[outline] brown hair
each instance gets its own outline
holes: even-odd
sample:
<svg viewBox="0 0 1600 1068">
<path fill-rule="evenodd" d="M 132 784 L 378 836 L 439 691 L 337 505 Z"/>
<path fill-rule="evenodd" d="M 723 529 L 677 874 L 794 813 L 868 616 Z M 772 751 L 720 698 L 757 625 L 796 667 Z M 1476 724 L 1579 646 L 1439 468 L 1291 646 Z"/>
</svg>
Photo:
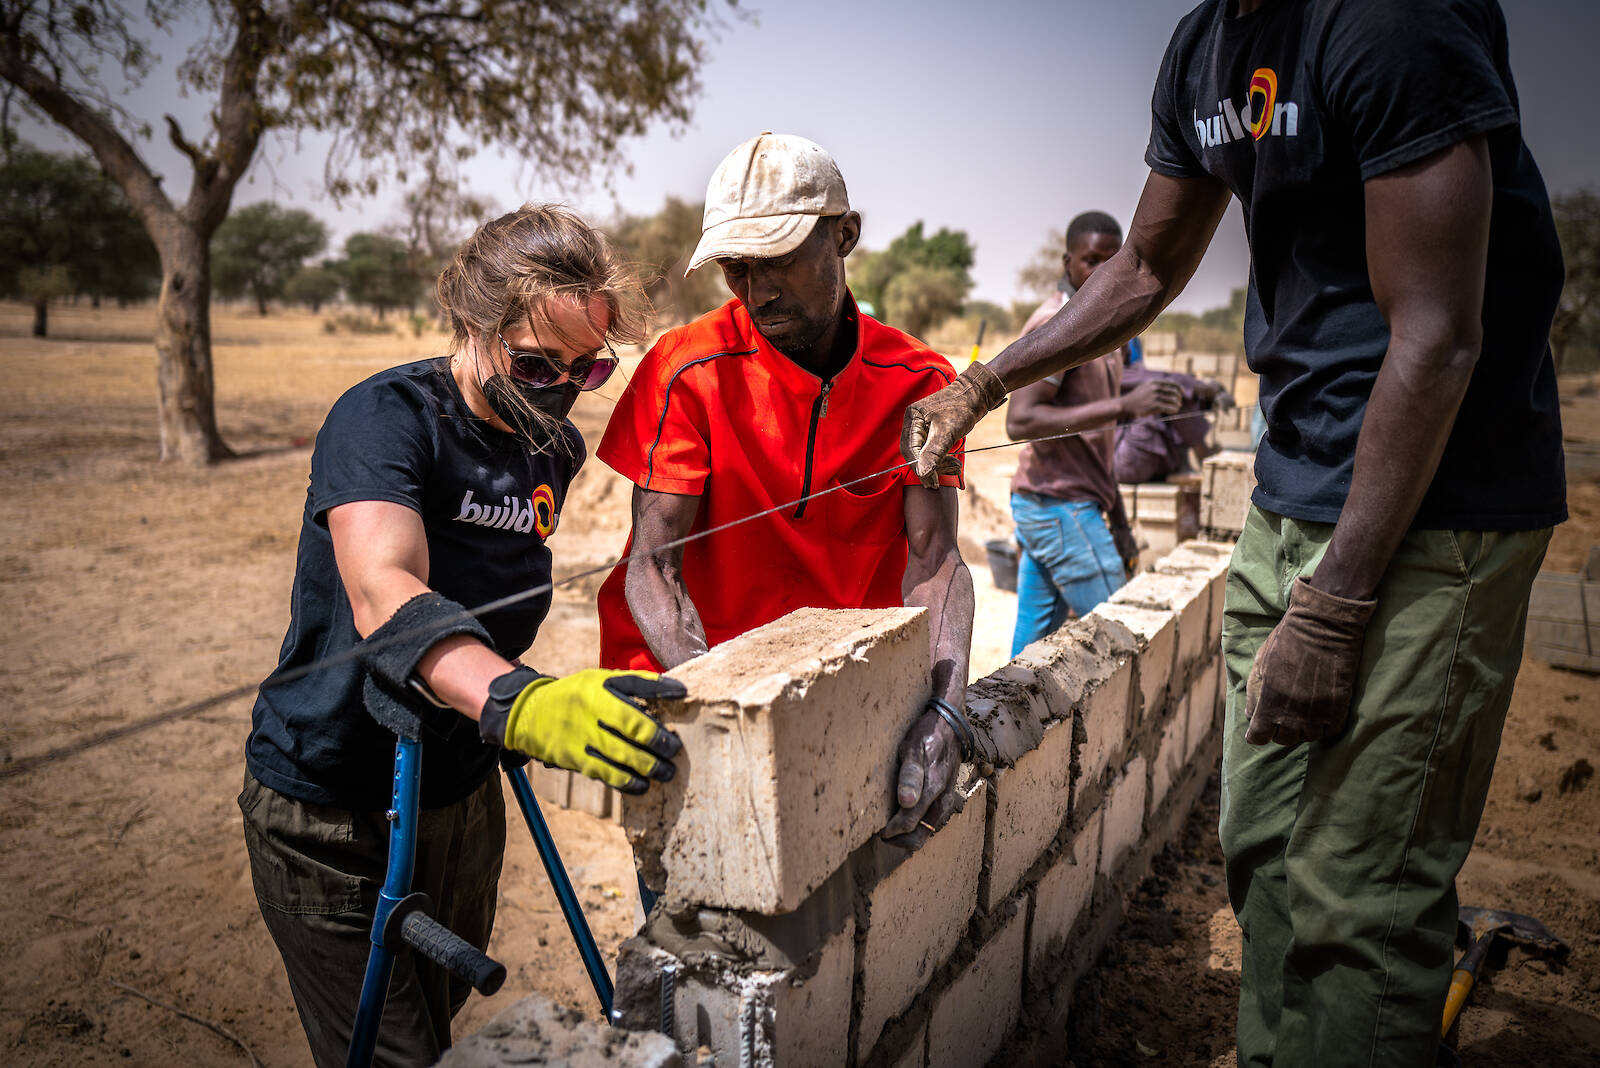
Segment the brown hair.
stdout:
<svg viewBox="0 0 1600 1068">
<path fill-rule="evenodd" d="M 608 306 L 611 319 L 605 337 L 620 344 L 637 344 L 647 336 L 648 305 L 637 270 L 615 250 L 606 237 L 569 209 L 556 204 L 530 204 L 485 223 L 459 247 L 437 280 L 436 299 L 452 328 L 451 353 L 463 351 L 474 336 L 491 339 L 508 324 L 537 312 L 553 297 L 570 296 L 583 303 L 598 297 Z M 566 438 L 550 418 L 528 405 L 525 416 L 545 429 L 561 448 Z"/>
<path fill-rule="evenodd" d="M 605 236 L 567 208 L 553 204 L 528 204 L 482 225 L 456 252 L 438 278 L 435 297 L 453 327 L 452 352 L 462 348 L 472 334 L 491 335 L 520 317 L 530 315 L 551 298 L 567 294 L 583 302 L 599 296 L 612 313 L 607 337 L 616 342 L 636 345 L 647 334 L 647 308 L 637 271 L 617 253 Z"/>
</svg>

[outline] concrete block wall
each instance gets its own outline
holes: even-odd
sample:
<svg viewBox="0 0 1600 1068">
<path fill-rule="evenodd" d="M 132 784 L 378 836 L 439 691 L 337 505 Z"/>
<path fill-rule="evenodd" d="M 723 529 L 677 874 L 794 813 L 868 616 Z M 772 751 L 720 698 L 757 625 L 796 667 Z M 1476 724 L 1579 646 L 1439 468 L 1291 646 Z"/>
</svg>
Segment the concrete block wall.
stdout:
<svg viewBox="0 0 1600 1068">
<path fill-rule="evenodd" d="M 685 1064 L 715 1064 L 982 1065 L 1009 1043 L 1025 1042 L 1017 1021 L 1066 1012 L 1073 986 L 1121 922 L 1123 895 L 1142 879 L 1154 854 L 1175 836 L 1218 757 L 1221 596 L 1230 547 L 1190 541 L 1105 605 L 1032 646 L 999 671 L 969 688 L 969 714 L 979 735 L 980 756 L 962 771 L 962 807 L 913 854 L 875 838 L 888 813 L 896 743 L 926 697 L 926 624 L 921 610 L 797 614 L 730 643 L 680 670 L 694 697 L 664 713 L 685 738 L 687 758 L 670 790 L 627 800 L 623 823 L 640 850 L 641 871 L 667 890 L 639 935 L 625 943 L 618 966 L 617 1005 L 624 1027 L 668 1031 Z M 741 857 L 739 872 L 716 855 Z"/>
</svg>

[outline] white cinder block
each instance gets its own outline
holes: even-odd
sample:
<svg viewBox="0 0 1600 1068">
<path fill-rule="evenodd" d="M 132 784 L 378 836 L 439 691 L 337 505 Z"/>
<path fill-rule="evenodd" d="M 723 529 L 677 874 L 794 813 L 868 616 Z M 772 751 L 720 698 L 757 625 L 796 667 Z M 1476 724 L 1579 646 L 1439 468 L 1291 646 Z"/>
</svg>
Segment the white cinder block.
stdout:
<svg viewBox="0 0 1600 1068">
<path fill-rule="evenodd" d="M 925 706 L 930 691 L 927 611 L 923 608 L 876 610 L 802 609 L 687 662 L 672 673 L 690 692 L 687 701 L 657 707 L 684 743 L 676 778 L 624 803 L 624 825 L 647 883 L 687 902 L 771 914 L 793 910 L 843 864 L 852 851 L 881 829 L 892 813 L 898 742 Z"/>
<path fill-rule="evenodd" d="M 1183 573 L 1201 576 L 1209 583 L 1210 603 L 1207 626 L 1214 638 L 1220 636 L 1225 586 L 1233 548 L 1232 544 L 1192 540 L 1179 545 L 1156 564 L 1155 570 L 1164 573 Z"/>
<path fill-rule="evenodd" d="M 1185 743 L 1190 704 L 1193 694 L 1185 694 L 1170 720 L 1163 729 L 1155 761 L 1151 768 L 1150 811 L 1155 812 L 1163 802 L 1171 785 L 1182 772 L 1188 752 Z"/>
<path fill-rule="evenodd" d="M 1142 832 L 1146 793 L 1146 759 L 1140 756 L 1128 762 L 1121 777 L 1112 787 L 1103 806 L 1104 822 L 1098 871 L 1110 875 L 1116 875 L 1122 861 L 1139 842 Z"/>
<path fill-rule="evenodd" d="M 604 782 L 574 772 L 571 777 L 570 796 L 566 807 L 603 819 L 609 817 L 614 792 Z"/>
<path fill-rule="evenodd" d="M 1253 453 L 1222 452 L 1206 459 L 1203 465 L 1203 480 L 1202 524 L 1220 533 L 1235 535 L 1242 532 L 1251 497 L 1256 484 Z"/>
<path fill-rule="evenodd" d="M 1129 629 L 1139 643 L 1138 659 L 1139 696 L 1134 720 L 1140 724 L 1162 713 L 1166 706 L 1168 685 L 1173 669 L 1177 638 L 1177 619 L 1171 612 L 1113 600 L 1097 606 L 1092 614 L 1120 623 Z M 1126 728 L 1119 725 L 1119 733 Z"/>
<path fill-rule="evenodd" d="M 996 804 L 994 811 L 988 871 L 979 887 L 979 906 L 986 910 L 1009 897 L 1023 875 L 1054 838 L 1067 817 L 1071 794 L 1071 759 L 1072 725 L 1070 721 L 1050 723 L 1039 746 L 1019 759 L 1014 767 L 999 770 L 991 782 Z"/>
<path fill-rule="evenodd" d="M 1217 645 L 1209 628 L 1210 600 L 1210 585 L 1208 579 L 1201 575 L 1163 573 L 1158 570 L 1138 575 L 1113 595 L 1112 602 L 1171 612 L 1177 616 L 1177 652 L 1173 671 L 1180 679 L 1192 665 L 1202 659 Z"/>
<path fill-rule="evenodd" d="M 1030 942 L 1029 959 L 1034 962 L 1049 960 L 1062 952 L 1066 940 L 1091 900 L 1096 872 L 1104 810 L 1097 810 L 1054 865 L 1040 880 L 1034 891 L 1034 909 Z"/>
<path fill-rule="evenodd" d="M 568 807 L 570 795 L 570 784 L 573 773 L 565 769 L 547 766 L 538 761 L 533 761 L 525 766 L 530 784 L 538 798 L 563 809 Z"/>
<path fill-rule="evenodd" d="M 1186 735 L 1187 739 L 1185 759 L 1189 761 L 1211 734 L 1218 720 L 1221 697 L 1220 678 L 1223 673 L 1220 658 L 1212 660 L 1200 674 L 1190 692 L 1188 700 L 1188 722 Z"/>
<path fill-rule="evenodd" d="M 1011 1031 L 1020 1010 L 1026 909 L 1022 907 L 979 951 L 971 965 L 940 995 L 930 1014 L 928 1064 L 948 1068 L 979 1068 L 986 1065 Z"/>
<path fill-rule="evenodd" d="M 907 854 L 890 844 L 876 844 L 857 861 L 863 869 L 898 860 L 898 864 L 883 874 L 864 870 L 858 874 L 858 886 L 877 876 L 867 893 L 865 937 L 860 950 L 861 1002 L 856 1061 L 864 1061 L 877 1042 L 885 1023 L 904 1011 L 958 944 L 977 905 L 978 880 L 984 852 L 987 782 L 979 778 L 970 789 L 964 808 L 914 853 Z"/>
</svg>

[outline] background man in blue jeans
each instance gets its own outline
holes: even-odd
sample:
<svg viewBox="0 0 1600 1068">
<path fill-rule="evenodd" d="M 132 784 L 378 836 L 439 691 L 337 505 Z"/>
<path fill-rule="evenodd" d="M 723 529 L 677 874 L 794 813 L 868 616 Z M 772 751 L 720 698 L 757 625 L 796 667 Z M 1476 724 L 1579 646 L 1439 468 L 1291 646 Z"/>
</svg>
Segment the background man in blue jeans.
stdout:
<svg viewBox="0 0 1600 1068">
<path fill-rule="evenodd" d="M 1070 610 L 1081 617 L 1120 587 L 1136 562 L 1137 549 L 1120 501 L 1114 467 L 1117 422 L 1138 416 L 1176 412 L 1183 398 L 1179 386 L 1167 380 L 1150 380 L 1124 396 L 1120 390 L 1124 356 L 1121 345 L 1096 359 L 1017 390 L 1011 397 L 1006 426 L 1012 440 L 1042 438 L 1073 431 L 1090 431 L 1076 436 L 1028 443 L 1020 451 L 1010 502 L 1019 545 L 1018 608 L 1012 655 L 1060 626 Z M 1064 276 L 1058 294 L 1041 304 L 1024 326 L 1024 335 L 1047 322 L 1098 267 L 1120 249 L 1123 234 L 1115 220 L 1101 211 L 1076 216 L 1067 228 Z"/>
<path fill-rule="evenodd" d="M 1157 76 L 1146 184 L 1125 245 L 1049 323 L 908 410 L 901 442 L 921 477 L 931 477 L 944 453 L 1014 388 L 1092 360 L 1145 328 L 1190 279 L 1232 198 L 1242 205 L 1252 263 L 1243 339 L 1251 368 L 1260 374 L 1266 432 L 1256 456 L 1257 489 L 1230 567 L 1222 639 L 1228 686 L 1222 765 L 1221 833 L 1230 898 L 1244 935 L 1236 1060 L 1240 1066 L 1421 1066 L 1435 1062 L 1458 913 L 1454 885 L 1480 821 L 1521 654 L 1530 590 L 1555 524 L 1567 518 L 1559 405 L 1548 337 L 1564 274 L 1548 194 L 1522 136 L 1504 15 L 1491 0 L 1206 0 L 1178 25 Z"/>
</svg>

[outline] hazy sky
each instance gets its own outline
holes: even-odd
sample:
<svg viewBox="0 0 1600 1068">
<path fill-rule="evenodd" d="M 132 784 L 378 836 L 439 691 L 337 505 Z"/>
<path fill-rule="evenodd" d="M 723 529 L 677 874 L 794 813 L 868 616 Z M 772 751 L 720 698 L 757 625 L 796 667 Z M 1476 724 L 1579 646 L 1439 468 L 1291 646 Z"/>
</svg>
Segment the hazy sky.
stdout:
<svg viewBox="0 0 1600 1068">
<path fill-rule="evenodd" d="M 715 164 L 732 146 L 764 129 L 807 135 L 834 153 L 865 224 L 864 247 L 880 248 L 914 221 L 966 230 L 977 248 L 975 296 L 1006 303 L 1019 295 L 1015 277 L 1049 231 L 1083 209 L 1107 209 L 1126 224 L 1144 179 L 1151 85 L 1170 31 L 1193 0 L 1136 0 L 1130 3 L 820 0 L 786 3 L 754 1 L 754 19 L 732 20 L 710 44 L 691 123 L 675 134 L 662 128 L 626 146 L 634 173 L 563 194 L 519 174 L 514 162 L 484 155 L 470 170 L 472 187 L 505 208 L 530 199 L 562 198 L 598 218 L 616 211 L 652 212 L 669 193 L 697 201 Z M 1600 183 L 1600 66 L 1591 53 L 1600 39 L 1600 0 L 1504 0 L 1526 137 L 1553 193 Z M 268 142 L 236 194 L 235 206 L 266 198 L 308 208 L 330 222 L 336 237 L 380 226 L 395 217 L 395 189 L 336 212 L 320 193 L 324 142 L 280 136 Z M 1200 309 L 1225 302 L 1228 290 L 1246 280 L 1247 255 L 1236 205 L 1178 308 Z M 170 110 L 197 131 L 207 100 L 172 100 L 169 81 L 157 73 L 128 105 L 155 124 Z M 142 149 L 175 191 L 187 188 L 188 170 L 160 136 Z M 181 30 L 177 38 L 151 37 L 157 51 L 175 62 L 187 41 Z M 70 143 L 27 125 L 23 135 L 52 148 Z"/>
</svg>

